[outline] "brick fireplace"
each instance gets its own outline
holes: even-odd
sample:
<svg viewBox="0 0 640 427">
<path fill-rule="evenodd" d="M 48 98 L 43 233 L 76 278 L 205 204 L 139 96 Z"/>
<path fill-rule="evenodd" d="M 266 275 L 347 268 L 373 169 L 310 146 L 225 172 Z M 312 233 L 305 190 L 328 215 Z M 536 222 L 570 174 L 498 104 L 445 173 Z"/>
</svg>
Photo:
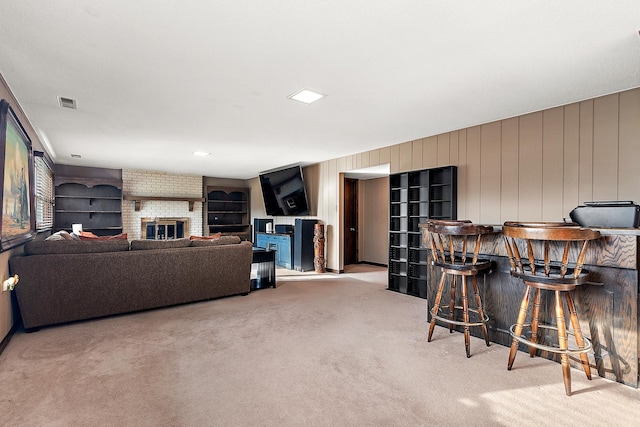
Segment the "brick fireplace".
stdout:
<svg viewBox="0 0 640 427">
<path fill-rule="evenodd" d="M 203 203 L 194 202 L 193 210 L 189 212 L 189 203 L 184 201 L 150 200 L 140 202 L 140 211 L 135 211 L 135 202 L 125 200 L 122 205 L 123 231 L 128 234 L 130 240 L 147 238 L 147 227 L 143 225 L 143 219 L 147 222 L 162 221 L 155 224 L 154 237 L 161 231 L 160 235 L 167 239 L 170 235 L 169 228 L 173 227 L 173 235 L 177 235 L 178 224 L 173 222 L 181 220 L 184 238 L 193 235 L 203 235 Z M 122 170 L 123 184 L 123 194 L 128 195 L 159 197 L 188 197 L 195 198 L 202 197 L 202 176 L 186 175 L 181 175 L 159 172 L 135 170 Z M 171 224 L 164 223 L 171 220 Z M 159 229 L 158 225 L 164 226 Z"/>
</svg>

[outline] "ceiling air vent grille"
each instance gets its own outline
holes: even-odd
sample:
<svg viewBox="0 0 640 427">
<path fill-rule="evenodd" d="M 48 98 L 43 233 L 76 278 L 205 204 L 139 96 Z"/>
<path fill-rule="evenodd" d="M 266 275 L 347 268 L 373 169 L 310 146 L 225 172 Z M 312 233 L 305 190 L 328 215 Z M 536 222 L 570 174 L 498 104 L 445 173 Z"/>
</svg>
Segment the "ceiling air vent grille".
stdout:
<svg viewBox="0 0 640 427">
<path fill-rule="evenodd" d="M 59 103 L 59 104 L 62 108 L 77 109 L 76 102 L 76 100 L 74 99 L 62 97 L 58 97 Z"/>
</svg>

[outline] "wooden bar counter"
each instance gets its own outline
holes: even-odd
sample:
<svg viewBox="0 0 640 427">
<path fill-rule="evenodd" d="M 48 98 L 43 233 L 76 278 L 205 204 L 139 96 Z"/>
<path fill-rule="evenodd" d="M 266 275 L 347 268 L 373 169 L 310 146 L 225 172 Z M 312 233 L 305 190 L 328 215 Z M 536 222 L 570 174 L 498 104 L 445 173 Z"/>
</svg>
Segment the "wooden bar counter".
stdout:
<svg viewBox="0 0 640 427">
<path fill-rule="evenodd" d="M 638 371 L 640 349 L 638 299 L 639 280 L 638 273 L 640 261 L 639 247 L 640 239 L 640 229 L 598 229 L 602 237 L 589 245 L 585 266 L 591 273 L 590 280 L 593 284 L 579 287 L 574 294 L 582 331 L 593 342 L 593 352 L 587 353 L 593 370 L 603 377 L 637 388 L 639 384 Z M 494 226 L 496 233 L 485 237 L 479 253 L 494 262 L 492 270 L 479 280 L 485 312 L 490 318 L 488 325 L 490 341 L 510 347 L 511 339 L 508 329 L 515 322 L 525 287 L 520 281 L 510 276 L 510 270 L 500 226 Z M 427 298 L 429 307 L 433 304 L 437 285 L 438 271 L 430 265 L 427 276 Z M 540 318 L 541 322 L 555 324 L 553 304 L 543 298 Z M 425 261 L 430 261 L 429 236 L 425 224 L 420 224 Z M 560 360 L 556 355 L 537 352 L 540 356 Z M 576 356 L 572 363 L 573 367 L 578 367 Z M 479 337 L 479 331 L 472 329 L 472 333 Z M 521 346 L 520 351 L 528 351 L 527 347 Z M 562 247 L 551 249 L 562 251 Z"/>
</svg>

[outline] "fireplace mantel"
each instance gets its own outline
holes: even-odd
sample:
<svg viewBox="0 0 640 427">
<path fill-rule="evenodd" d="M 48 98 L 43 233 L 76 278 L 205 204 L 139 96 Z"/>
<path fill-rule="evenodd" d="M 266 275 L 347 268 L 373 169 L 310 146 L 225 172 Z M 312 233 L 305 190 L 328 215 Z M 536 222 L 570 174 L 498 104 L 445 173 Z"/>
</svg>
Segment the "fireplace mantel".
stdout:
<svg viewBox="0 0 640 427">
<path fill-rule="evenodd" d="M 204 202 L 205 198 L 174 197 L 156 196 L 146 196 L 128 195 L 124 195 L 123 200 L 134 201 L 134 211 L 140 211 L 140 207 L 141 201 L 185 201 L 189 203 L 189 211 L 193 211 L 195 202 Z"/>
</svg>

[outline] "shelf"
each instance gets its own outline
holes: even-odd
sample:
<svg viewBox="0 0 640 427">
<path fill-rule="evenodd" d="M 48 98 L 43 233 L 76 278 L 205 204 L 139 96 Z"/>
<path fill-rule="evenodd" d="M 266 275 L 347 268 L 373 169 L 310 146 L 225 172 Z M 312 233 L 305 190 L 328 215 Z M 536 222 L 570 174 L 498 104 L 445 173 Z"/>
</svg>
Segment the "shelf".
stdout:
<svg viewBox="0 0 640 427">
<path fill-rule="evenodd" d="M 124 195 L 122 200 L 130 201 L 134 201 L 135 206 L 134 207 L 134 211 L 140 211 L 140 205 L 141 201 L 185 201 L 189 203 L 189 212 L 193 211 L 195 202 L 203 202 L 206 200 L 203 198 L 171 197 L 155 196 L 144 196 Z"/>
<path fill-rule="evenodd" d="M 55 198 L 66 199 L 79 199 L 100 200 L 121 200 L 121 197 L 113 197 L 91 196 L 80 196 L 60 195 L 56 195 Z"/>
</svg>

